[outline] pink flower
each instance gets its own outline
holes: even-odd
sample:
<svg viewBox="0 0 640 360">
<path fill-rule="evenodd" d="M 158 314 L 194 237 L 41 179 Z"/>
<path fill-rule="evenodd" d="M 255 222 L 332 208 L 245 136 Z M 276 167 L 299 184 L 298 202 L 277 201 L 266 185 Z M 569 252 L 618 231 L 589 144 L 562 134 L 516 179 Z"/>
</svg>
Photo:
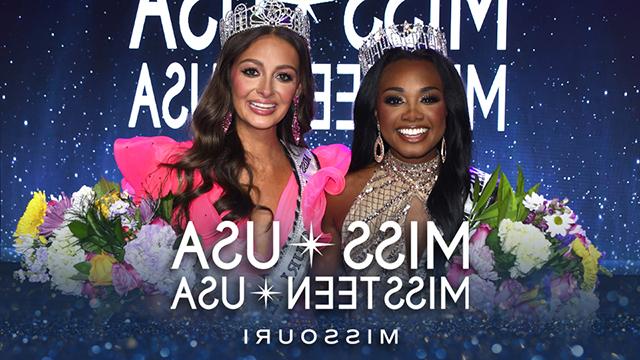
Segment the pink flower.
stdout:
<svg viewBox="0 0 640 360">
<path fill-rule="evenodd" d="M 81 292 L 81 294 L 89 298 L 89 299 L 93 299 L 97 297 L 97 292 L 95 288 L 93 286 L 90 281 L 86 281 L 83 285 Z"/>
<path fill-rule="evenodd" d="M 493 251 L 486 245 L 486 239 L 492 230 L 490 226 L 486 224 L 481 224 L 474 232 L 470 239 L 469 254 L 469 258 L 470 266 L 481 278 L 489 280 L 497 280 L 498 276 L 494 269 L 495 264 Z"/>
<path fill-rule="evenodd" d="M 456 288 L 460 286 L 465 277 L 475 273 L 474 269 L 463 269 L 462 264 L 462 256 L 454 256 L 451 263 L 450 263 L 448 271 L 446 275 L 447 279 L 450 284 Z"/>
<path fill-rule="evenodd" d="M 568 300 L 572 297 L 575 292 L 577 288 L 577 284 L 573 276 L 569 272 L 560 277 L 556 277 L 551 280 L 550 283 L 551 296 L 557 298 L 561 301 L 564 302 Z"/>
<path fill-rule="evenodd" d="M 492 229 L 489 225 L 483 223 L 482 225 L 481 223 L 473 234 L 470 239 L 470 243 L 472 244 L 476 244 L 477 242 L 477 246 L 484 246 L 485 244 L 486 239 L 490 233 Z"/>
<path fill-rule="evenodd" d="M 135 269 L 131 265 L 127 264 L 118 264 L 120 263 L 112 265 L 112 281 L 116 292 L 120 295 L 124 295 L 130 291 L 137 288 L 141 286 L 142 280 L 140 276 Z"/>
</svg>

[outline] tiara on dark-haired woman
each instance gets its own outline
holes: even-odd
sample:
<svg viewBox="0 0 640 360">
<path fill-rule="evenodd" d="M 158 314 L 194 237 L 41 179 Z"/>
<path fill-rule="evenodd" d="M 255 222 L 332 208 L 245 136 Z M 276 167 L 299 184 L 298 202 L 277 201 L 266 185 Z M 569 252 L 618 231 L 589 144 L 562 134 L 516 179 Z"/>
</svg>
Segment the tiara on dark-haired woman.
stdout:
<svg viewBox="0 0 640 360">
<path fill-rule="evenodd" d="M 411 24 L 406 22 L 402 24 L 396 24 L 382 28 L 367 38 L 359 50 L 359 60 L 362 76 L 366 75 L 369 70 L 383 55 L 388 49 L 399 48 L 411 51 L 421 49 L 432 49 L 447 57 L 447 43 L 443 32 L 431 26 L 420 23 Z"/>
<path fill-rule="evenodd" d="M 244 4 L 240 4 L 235 7 L 233 11 L 229 11 L 220 21 L 220 33 L 221 45 L 224 46 L 225 42 L 231 37 L 236 34 L 247 30 L 264 26 L 281 27 L 289 29 L 293 31 L 306 40 L 308 46 L 310 43 L 310 22 L 305 12 L 299 8 L 291 9 L 285 6 L 282 2 L 273 0 L 266 0 L 254 6 L 248 7 Z"/>
</svg>

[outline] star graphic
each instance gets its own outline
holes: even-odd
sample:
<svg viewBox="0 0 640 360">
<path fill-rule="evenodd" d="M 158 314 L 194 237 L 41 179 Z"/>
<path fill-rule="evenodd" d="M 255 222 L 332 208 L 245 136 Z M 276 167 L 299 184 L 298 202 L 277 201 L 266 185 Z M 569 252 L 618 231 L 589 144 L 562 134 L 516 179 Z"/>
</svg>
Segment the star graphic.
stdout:
<svg viewBox="0 0 640 360">
<path fill-rule="evenodd" d="M 311 6 L 314 5 L 331 2 L 335 2 L 335 0 L 281 0 L 285 3 L 296 5 L 302 10 L 309 14 L 313 19 L 318 24 L 318 20 Z"/>
<path fill-rule="evenodd" d="M 266 310 L 268 303 L 269 300 L 275 300 L 275 297 L 272 295 L 277 295 L 281 294 L 280 292 L 272 291 L 273 287 L 274 286 L 268 286 L 268 279 L 264 277 L 264 287 L 257 285 L 260 289 L 260 291 L 255 291 L 251 293 L 253 294 L 260 295 L 259 301 L 264 299 L 264 304 Z"/>
<path fill-rule="evenodd" d="M 302 237 L 304 240 L 304 242 L 296 243 L 290 245 L 296 246 L 300 246 L 305 247 L 303 254 L 309 250 L 310 261 L 310 265 L 313 266 L 313 256 L 315 251 L 322 256 L 322 254 L 318 248 L 326 246 L 331 246 L 334 244 L 321 242 L 317 241 L 320 239 L 321 235 L 314 238 L 313 233 L 313 226 L 310 226 L 310 233 L 308 239 L 303 233 Z"/>
</svg>

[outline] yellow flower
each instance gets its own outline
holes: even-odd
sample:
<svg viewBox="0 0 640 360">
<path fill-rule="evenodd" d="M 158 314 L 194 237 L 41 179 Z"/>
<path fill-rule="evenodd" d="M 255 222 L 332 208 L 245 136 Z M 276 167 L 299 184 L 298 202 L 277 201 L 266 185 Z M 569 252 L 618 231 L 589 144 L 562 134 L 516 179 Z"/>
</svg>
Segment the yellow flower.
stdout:
<svg viewBox="0 0 640 360">
<path fill-rule="evenodd" d="M 100 254 L 94 256 L 90 261 L 91 266 L 89 274 L 89 279 L 93 285 L 102 286 L 107 286 L 112 284 L 112 265 L 117 262 L 111 255 L 104 254 Z"/>
<path fill-rule="evenodd" d="M 104 218 L 108 218 L 110 214 L 110 209 L 111 205 L 121 199 L 118 192 L 113 191 L 104 195 L 99 199 L 98 199 L 96 203 L 100 212 Z"/>
<path fill-rule="evenodd" d="M 598 261 L 601 256 L 601 254 L 593 244 L 589 244 L 586 248 L 580 239 L 575 239 L 571 244 L 573 252 L 582 259 L 583 273 L 583 280 L 581 286 L 582 290 L 590 291 L 594 289 L 597 278 L 598 268 Z"/>
<path fill-rule="evenodd" d="M 47 204 L 44 192 L 35 192 L 33 197 L 28 204 L 24 213 L 20 219 L 13 236 L 16 237 L 16 243 L 20 244 L 23 241 L 19 238 L 23 236 L 28 236 L 34 239 L 39 239 L 42 244 L 46 244 L 46 239 L 42 236 L 39 235 L 39 227 L 43 224 L 45 215 L 46 214 Z"/>
</svg>

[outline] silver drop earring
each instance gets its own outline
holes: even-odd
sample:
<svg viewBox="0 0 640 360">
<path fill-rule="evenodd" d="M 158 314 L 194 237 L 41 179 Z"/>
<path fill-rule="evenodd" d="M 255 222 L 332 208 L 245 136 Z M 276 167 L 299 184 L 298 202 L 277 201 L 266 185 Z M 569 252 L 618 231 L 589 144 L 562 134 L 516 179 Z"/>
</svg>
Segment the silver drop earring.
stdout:
<svg viewBox="0 0 640 360">
<path fill-rule="evenodd" d="M 381 163 L 383 161 L 385 153 L 384 144 L 381 134 L 380 127 L 378 122 L 376 122 L 377 128 L 377 137 L 374 144 L 374 158 L 377 163 Z"/>
</svg>

